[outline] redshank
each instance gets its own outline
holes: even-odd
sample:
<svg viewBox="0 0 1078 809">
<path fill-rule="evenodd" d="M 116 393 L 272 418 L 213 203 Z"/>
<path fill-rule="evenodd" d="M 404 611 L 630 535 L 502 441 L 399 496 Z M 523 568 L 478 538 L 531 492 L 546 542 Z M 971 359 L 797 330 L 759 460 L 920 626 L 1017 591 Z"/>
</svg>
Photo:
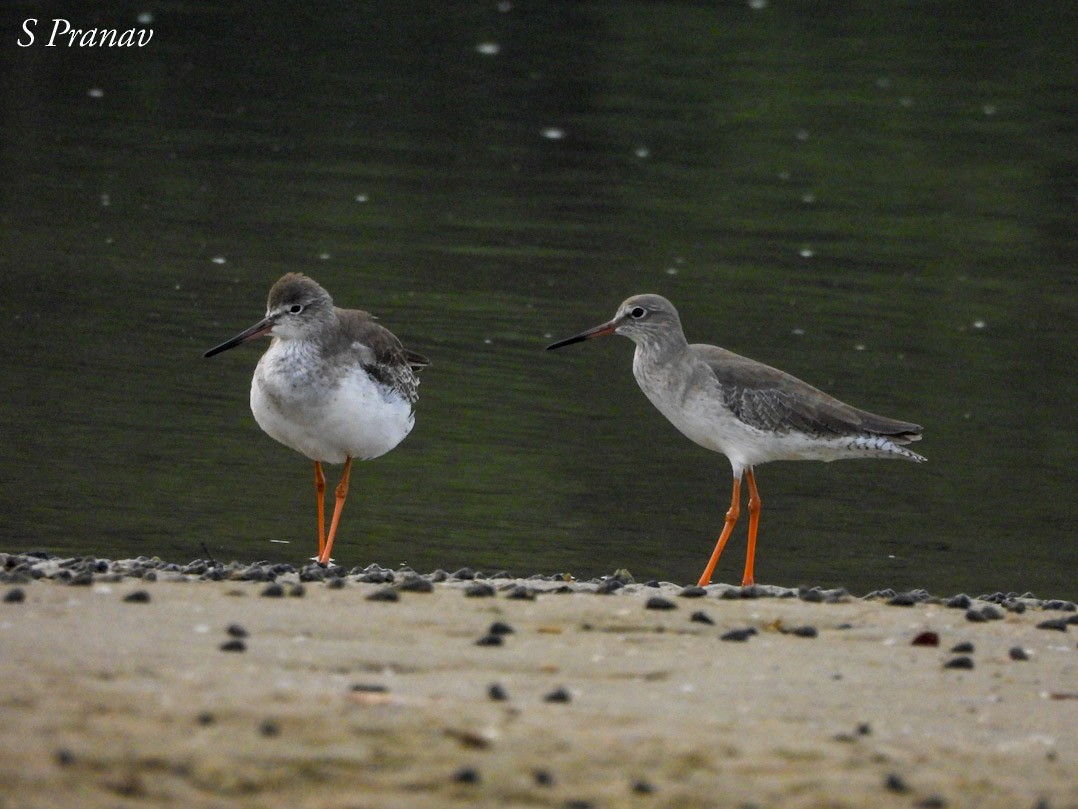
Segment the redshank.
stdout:
<svg viewBox="0 0 1078 809">
<path fill-rule="evenodd" d="M 404 348 L 399 340 L 366 311 L 337 308 L 328 292 L 314 280 L 299 273 L 289 273 L 281 277 L 270 289 L 265 318 L 204 354 L 207 358 L 264 335 L 274 338 L 255 368 L 250 395 L 251 410 L 259 426 L 275 440 L 313 459 L 318 515 L 319 564 L 328 565 L 348 489 L 352 461 L 373 459 L 394 449 L 413 429 L 419 372 L 429 360 Z M 325 531 L 323 463 L 344 464 L 328 535 Z"/>
<path fill-rule="evenodd" d="M 739 516 L 742 475 L 747 478 L 749 493 L 748 545 L 742 586 L 753 586 L 755 551 L 761 504 L 754 475 L 755 465 L 778 460 L 811 460 L 830 461 L 849 458 L 896 458 L 923 463 L 926 459 L 902 446 L 921 438 L 921 426 L 880 416 L 850 406 L 782 371 L 715 346 L 687 343 L 676 308 L 666 298 L 654 294 L 634 295 L 621 304 L 613 320 L 548 346 L 548 350 L 615 333 L 629 337 L 636 345 L 632 370 L 640 387 L 655 407 L 679 430 L 697 444 L 728 456 L 734 473 L 731 502 L 720 537 L 699 582 L 700 587 L 709 584 L 716 565 Z"/>
</svg>

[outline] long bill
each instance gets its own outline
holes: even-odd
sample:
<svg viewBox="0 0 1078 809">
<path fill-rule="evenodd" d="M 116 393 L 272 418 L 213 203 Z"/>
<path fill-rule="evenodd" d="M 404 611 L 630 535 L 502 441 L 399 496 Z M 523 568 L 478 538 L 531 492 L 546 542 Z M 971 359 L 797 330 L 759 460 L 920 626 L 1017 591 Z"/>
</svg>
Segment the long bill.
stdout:
<svg viewBox="0 0 1078 809">
<path fill-rule="evenodd" d="M 274 318 L 267 317 L 235 336 L 217 346 L 213 347 L 204 354 L 204 358 L 209 358 L 235 347 L 243 343 L 267 334 L 271 331 L 275 323 Z"/>
<path fill-rule="evenodd" d="M 577 335 L 558 341 L 547 346 L 545 350 L 552 350 L 576 343 L 615 333 L 616 329 L 620 325 L 618 321 L 611 321 L 587 330 Z"/>
</svg>

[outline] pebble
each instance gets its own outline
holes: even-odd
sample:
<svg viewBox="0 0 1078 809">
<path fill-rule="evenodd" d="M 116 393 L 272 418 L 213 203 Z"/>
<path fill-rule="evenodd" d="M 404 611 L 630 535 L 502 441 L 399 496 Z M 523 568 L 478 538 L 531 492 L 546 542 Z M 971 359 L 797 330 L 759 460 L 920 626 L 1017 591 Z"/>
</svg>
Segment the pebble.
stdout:
<svg viewBox="0 0 1078 809">
<path fill-rule="evenodd" d="M 492 635 L 506 635 L 514 633 L 515 630 L 507 623 L 500 621 L 496 621 L 491 624 L 488 633 Z"/>
<path fill-rule="evenodd" d="M 554 777 L 550 771 L 545 769 L 537 769 L 533 771 L 533 777 L 536 785 L 544 787 L 549 787 L 554 785 L 555 781 Z"/>
<path fill-rule="evenodd" d="M 707 590 L 703 587 L 696 585 L 691 585 L 683 588 L 678 594 L 679 597 L 686 598 L 696 598 L 705 597 L 707 594 Z"/>
<path fill-rule="evenodd" d="M 3 603 L 23 603 L 25 600 L 25 591 L 20 587 L 13 587 L 6 592 L 3 598 Z"/>
<path fill-rule="evenodd" d="M 274 598 L 283 597 L 285 593 L 284 587 L 280 584 L 275 582 L 266 586 L 260 593 L 261 596 Z"/>
<path fill-rule="evenodd" d="M 757 633 L 756 629 L 750 627 L 743 629 L 731 630 L 720 636 L 720 640 L 727 641 L 744 642 Z"/>
<path fill-rule="evenodd" d="M 1015 661 L 1024 661 L 1029 660 L 1029 654 L 1025 649 L 1019 646 L 1014 646 L 1009 651 L 1009 658 Z"/>
<path fill-rule="evenodd" d="M 306 589 L 303 584 L 293 584 L 288 592 L 289 597 L 300 598 L 306 596 Z"/>
<path fill-rule="evenodd" d="M 227 652 L 245 652 L 247 647 L 244 641 L 239 639 L 233 639 L 220 645 L 219 650 Z"/>
<path fill-rule="evenodd" d="M 387 686 L 379 683 L 353 683 L 349 690 L 354 693 L 388 693 L 389 690 Z"/>
<path fill-rule="evenodd" d="M 788 631 L 788 634 L 791 634 L 797 637 L 814 638 L 818 636 L 818 631 L 814 626 L 808 625 L 800 626 Z"/>
<path fill-rule="evenodd" d="M 513 586 L 507 593 L 505 598 L 515 600 L 526 600 L 533 601 L 536 599 L 536 595 L 535 591 L 522 585 Z"/>
<path fill-rule="evenodd" d="M 926 646 L 935 647 L 939 646 L 940 640 L 938 633 L 931 631 L 923 631 L 916 636 L 911 642 L 911 645 L 916 646 Z"/>
<path fill-rule="evenodd" d="M 672 601 L 660 596 L 650 596 L 645 603 L 645 609 L 662 610 L 672 610 L 677 609 L 677 605 Z"/>
<path fill-rule="evenodd" d="M 196 717 L 196 722 L 202 726 L 208 726 L 214 724 L 216 717 L 212 712 L 206 711 L 202 711 Z"/>
<path fill-rule="evenodd" d="M 968 670 L 974 668 L 974 662 L 972 658 L 964 655 L 961 655 L 946 662 L 943 667 L 946 669 L 964 669 Z"/>
<path fill-rule="evenodd" d="M 962 642 L 957 644 L 950 649 L 951 653 L 966 654 L 973 653 L 975 649 L 974 644 L 968 641 L 966 642 Z"/>
<path fill-rule="evenodd" d="M 563 687 L 560 687 L 550 692 L 543 696 L 543 701 L 550 703 L 569 703 L 572 699 L 571 693 Z"/>
<path fill-rule="evenodd" d="M 507 701 L 509 697 L 507 692 L 503 686 L 497 683 L 489 684 L 487 691 L 488 698 L 493 701 Z"/>
<path fill-rule="evenodd" d="M 151 597 L 148 591 L 144 590 L 136 590 L 129 593 L 123 597 L 122 601 L 126 603 L 148 603 L 151 601 Z"/>
<path fill-rule="evenodd" d="M 496 591 L 492 585 L 484 582 L 475 582 L 465 588 L 464 593 L 465 597 L 490 597 L 494 596 Z"/>
<path fill-rule="evenodd" d="M 504 640 L 502 635 L 492 634 L 487 634 L 476 641 L 475 645 L 482 646 L 500 646 L 504 644 Z"/>
<path fill-rule="evenodd" d="M 1062 618 L 1056 618 L 1043 621 L 1037 624 L 1035 628 L 1049 630 L 1055 630 L 1065 632 L 1067 631 L 1068 623 L 1068 619 Z"/>
<path fill-rule="evenodd" d="M 899 775 L 895 773 L 890 773 L 886 778 L 884 784 L 885 789 L 892 792 L 903 794 L 907 793 L 911 790 L 904 779 Z"/>
<path fill-rule="evenodd" d="M 477 784 L 482 780 L 478 770 L 473 767 L 463 767 L 452 773 L 451 780 L 455 783 L 471 785 Z"/>
<path fill-rule="evenodd" d="M 249 634 L 247 630 L 241 625 L 236 623 L 232 623 L 226 628 L 226 632 L 230 637 L 237 638 L 246 638 Z"/>
<path fill-rule="evenodd" d="M 54 753 L 54 759 L 57 765 L 64 767 L 69 766 L 75 763 L 75 756 L 73 752 L 66 748 L 59 748 Z"/>
<path fill-rule="evenodd" d="M 366 596 L 366 600 L 378 602 L 395 602 L 399 601 L 400 597 L 397 589 L 391 586 L 378 589 Z"/>
<path fill-rule="evenodd" d="M 454 578 L 458 580 L 473 580 L 476 576 L 476 572 L 470 568 L 464 567 L 451 574 L 451 578 Z"/>
<path fill-rule="evenodd" d="M 417 575 L 413 575 L 405 578 L 398 586 L 399 590 L 408 592 L 427 593 L 433 592 L 434 586 L 432 582 Z"/>
<path fill-rule="evenodd" d="M 615 578 L 610 578 L 605 580 L 596 588 L 595 592 L 599 594 L 610 594 L 617 591 L 625 586 L 622 582 Z"/>
<path fill-rule="evenodd" d="M 635 795 L 649 795 L 655 793 L 655 788 L 649 781 L 642 779 L 637 779 L 632 783 L 631 790 Z"/>
<path fill-rule="evenodd" d="M 714 621 L 706 612 L 700 611 L 694 611 L 690 617 L 690 621 L 710 625 L 714 625 Z"/>
<path fill-rule="evenodd" d="M 259 734 L 265 737 L 274 737 L 279 736 L 281 731 L 278 723 L 271 719 L 264 719 L 259 726 Z"/>
</svg>

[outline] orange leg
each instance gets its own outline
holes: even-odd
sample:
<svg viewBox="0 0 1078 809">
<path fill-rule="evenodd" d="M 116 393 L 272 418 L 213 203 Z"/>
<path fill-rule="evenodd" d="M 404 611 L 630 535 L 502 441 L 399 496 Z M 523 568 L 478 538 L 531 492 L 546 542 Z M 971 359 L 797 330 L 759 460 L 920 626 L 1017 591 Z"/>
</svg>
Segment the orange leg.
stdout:
<svg viewBox="0 0 1078 809">
<path fill-rule="evenodd" d="M 748 506 L 749 514 L 748 542 L 745 568 L 742 585 L 746 587 L 754 585 L 754 563 L 757 535 L 761 506 L 761 502 L 755 481 L 753 468 L 748 468 L 747 477 L 750 496 Z"/>
<path fill-rule="evenodd" d="M 349 480 L 352 458 L 348 457 L 345 463 L 342 477 L 336 489 L 336 501 L 333 515 L 325 547 L 321 553 L 318 560 L 320 564 L 325 565 L 329 563 L 332 548 L 349 486 Z"/>
<path fill-rule="evenodd" d="M 325 478 L 319 461 L 314 461 L 314 479 L 316 491 L 318 522 L 319 559 L 324 551 L 325 543 L 324 512 Z"/>
<path fill-rule="evenodd" d="M 713 553 L 698 583 L 702 587 L 710 584 L 713 571 L 739 517 L 740 511 L 739 504 L 741 484 L 741 477 L 734 477 L 733 488 L 730 507 L 725 517 L 725 524 Z"/>
</svg>

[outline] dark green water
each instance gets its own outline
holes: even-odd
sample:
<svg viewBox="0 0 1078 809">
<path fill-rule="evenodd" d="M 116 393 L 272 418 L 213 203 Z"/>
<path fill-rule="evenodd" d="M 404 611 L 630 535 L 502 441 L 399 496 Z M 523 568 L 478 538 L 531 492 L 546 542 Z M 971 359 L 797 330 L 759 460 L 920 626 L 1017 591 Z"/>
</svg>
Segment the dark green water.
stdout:
<svg viewBox="0 0 1078 809">
<path fill-rule="evenodd" d="M 632 344 L 618 337 L 547 353 L 544 344 L 605 320 L 633 292 L 661 292 L 678 304 L 690 340 L 715 343 L 785 369 L 858 406 L 925 425 L 926 463 L 773 464 L 757 469 L 764 505 L 756 572 L 760 582 L 983 592 L 1000 589 L 1076 598 L 1076 330 L 1078 25 L 1072 3 L 920 3 L 818 3 L 510 3 L 323 4 L 317 12 L 285 4 L 5 4 L 0 52 L 0 288 L 4 301 L 0 549 L 186 560 L 198 556 L 301 562 L 316 549 L 310 463 L 261 434 L 247 408 L 248 384 L 262 344 L 203 361 L 201 352 L 260 318 L 269 284 L 289 269 L 315 276 L 343 306 L 366 308 L 435 364 L 424 373 L 416 430 L 394 453 L 356 469 L 337 551 L 338 562 L 596 575 L 624 567 L 638 577 L 693 582 L 707 560 L 729 499 L 729 463 L 682 438 L 647 402 L 631 377 Z M 43 47 L 55 16 L 81 27 L 153 27 L 152 42 L 140 50 Z M 740 581 L 745 529 L 740 525 L 715 578 Z M 41 18 L 34 47 L 18 48 L 23 19 Z"/>
</svg>

